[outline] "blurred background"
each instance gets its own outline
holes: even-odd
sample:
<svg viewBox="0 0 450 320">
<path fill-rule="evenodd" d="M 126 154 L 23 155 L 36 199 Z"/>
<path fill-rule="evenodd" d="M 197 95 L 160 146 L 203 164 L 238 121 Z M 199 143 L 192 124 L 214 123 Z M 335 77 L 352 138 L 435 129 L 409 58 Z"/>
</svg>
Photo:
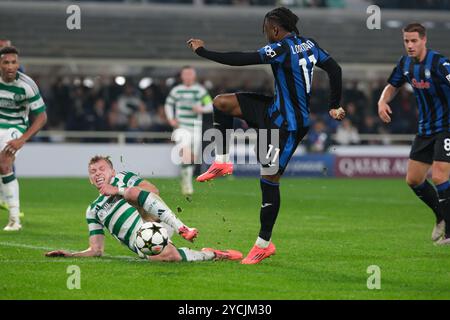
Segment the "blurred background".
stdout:
<svg viewBox="0 0 450 320">
<path fill-rule="evenodd" d="M 298 26 L 302 35 L 313 38 L 339 62 L 343 69 L 343 106 L 347 112 L 347 119 L 337 123 L 328 116 L 328 77 L 319 67 L 315 69 L 311 101 L 312 126 L 285 174 L 297 176 L 369 176 L 392 177 L 404 175 L 410 145 L 417 128 L 417 107 L 411 88 L 405 85 L 391 104 L 393 111 L 392 124 L 382 124 L 377 115 L 377 101 L 391 71 L 404 51 L 401 28 L 411 22 L 422 22 L 428 29 L 428 47 L 450 56 L 450 44 L 448 40 L 450 0 L 399 1 L 333 0 L 205 0 L 132 1 L 108 0 L 101 1 L 0 1 L 0 39 L 8 39 L 21 51 L 21 63 L 26 73 L 37 82 L 47 106 L 49 120 L 45 128 L 24 149 L 17 162 L 18 172 L 26 176 L 85 176 L 86 158 L 93 153 L 108 153 L 121 160 L 124 166 L 138 166 L 143 174 L 159 176 L 176 176 L 178 168 L 169 161 L 173 145 L 170 140 L 172 130 L 165 117 L 164 102 L 170 89 L 179 82 L 179 69 L 187 64 L 196 67 L 200 82 L 208 89 L 211 96 L 227 92 L 250 91 L 273 94 L 273 77 L 269 66 L 227 67 L 197 57 L 185 44 L 190 37 L 202 38 L 209 49 L 220 51 L 246 51 L 257 50 L 266 44 L 262 29 L 264 14 L 279 5 L 290 7 L 300 18 Z M 68 30 L 67 25 L 67 8 L 74 4 L 80 7 L 81 29 Z M 371 15 L 366 9 L 374 4 L 381 8 L 381 29 L 368 29 L 366 22 Z M 236 175 L 253 175 L 259 172 L 257 164 L 236 167 Z M 204 115 L 204 130 L 212 127 L 211 115 Z M 246 122 L 235 120 L 235 128 L 247 129 Z M 40 169 L 35 166 L 36 157 L 44 157 Z"/>
</svg>

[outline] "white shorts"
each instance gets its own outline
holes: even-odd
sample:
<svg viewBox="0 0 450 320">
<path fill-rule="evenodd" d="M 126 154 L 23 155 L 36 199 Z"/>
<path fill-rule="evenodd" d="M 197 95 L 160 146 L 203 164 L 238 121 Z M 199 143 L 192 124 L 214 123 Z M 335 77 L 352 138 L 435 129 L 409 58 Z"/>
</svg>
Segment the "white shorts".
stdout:
<svg viewBox="0 0 450 320">
<path fill-rule="evenodd" d="M 179 128 L 175 129 L 172 135 L 172 139 L 175 143 L 181 147 L 186 148 L 190 148 L 190 149 L 196 159 L 200 155 L 202 148 L 202 133 L 201 129 L 193 129 Z"/>
<path fill-rule="evenodd" d="M 20 138 L 23 135 L 21 131 L 16 128 L 9 128 L 7 129 L 0 129 L 0 151 L 2 151 L 6 147 L 6 143 L 12 140 Z M 17 156 L 20 151 L 20 150 L 16 152 L 15 156 Z"/>
</svg>

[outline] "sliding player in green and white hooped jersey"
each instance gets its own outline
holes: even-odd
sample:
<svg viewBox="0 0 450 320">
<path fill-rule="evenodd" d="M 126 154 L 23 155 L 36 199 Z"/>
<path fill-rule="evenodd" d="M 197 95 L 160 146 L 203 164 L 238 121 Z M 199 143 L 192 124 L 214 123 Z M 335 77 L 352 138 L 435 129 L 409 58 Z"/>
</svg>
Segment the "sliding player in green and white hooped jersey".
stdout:
<svg viewBox="0 0 450 320">
<path fill-rule="evenodd" d="M 159 196 L 159 191 L 154 185 L 131 172 L 120 172 L 116 174 L 112 163 L 108 157 L 96 156 L 90 160 L 88 168 L 90 181 L 98 190 L 100 194 L 89 206 L 86 213 L 86 217 L 89 229 L 89 249 L 74 253 L 63 250 L 50 251 L 45 256 L 52 257 L 90 257 L 103 255 L 104 247 L 104 228 L 108 230 L 111 235 L 142 258 L 160 261 L 203 261 L 217 259 L 239 260 L 243 254 L 234 250 L 218 250 L 207 248 L 198 251 L 185 248 L 177 248 L 170 242 L 158 256 L 147 256 L 137 249 L 135 243 L 137 232 L 144 222 L 159 221 L 167 230 L 170 237 L 176 231 L 185 239 L 192 242 L 198 233 L 196 229 L 187 227 L 170 209 Z"/>
<path fill-rule="evenodd" d="M 207 113 L 211 113 L 213 109 L 211 96 L 203 86 L 196 82 L 196 72 L 193 67 L 187 66 L 181 69 L 180 76 L 182 84 L 175 86 L 170 92 L 165 103 L 165 112 L 170 125 L 175 129 L 172 136 L 172 140 L 179 144 L 182 151 L 181 166 L 181 187 L 183 195 L 192 195 L 193 191 L 192 179 L 195 160 L 200 156 L 202 143 L 202 114 Z"/>
<path fill-rule="evenodd" d="M 21 229 L 21 225 L 19 215 L 20 211 L 19 192 L 19 185 L 14 173 L 13 166 L 17 155 L 25 143 L 44 126 L 47 120 L 47 116 L 45 111 L 46 107 L 43 100 L 40 95 L 38 87 L 32 79 L 19 71 L 19 51 L 14 47 L 5 47 L 0 50 L 0 71 L 1 75 L 0 80 L 0 174 L 1 178 L 0 185 L 9 210 L 9 221 L 7 225 L 3 230 L 8 231 L 17 231 Z M 30 111 L 35 117 L 30 126 L 28 118 Z"/>
</svg>

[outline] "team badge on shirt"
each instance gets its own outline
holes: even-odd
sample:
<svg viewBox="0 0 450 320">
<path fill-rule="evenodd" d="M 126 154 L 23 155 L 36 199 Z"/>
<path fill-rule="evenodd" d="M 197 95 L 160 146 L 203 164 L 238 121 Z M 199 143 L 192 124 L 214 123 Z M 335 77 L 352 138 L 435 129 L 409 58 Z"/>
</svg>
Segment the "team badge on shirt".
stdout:
<svg viewBox="0 0 450 320">
<path fill-rule="evenodd" d="M 275 51 L 268 45 L 264 47 L 264 50 L 267 56 L 271 58 L 273 58 L 277 55 Z"/>
</svg>

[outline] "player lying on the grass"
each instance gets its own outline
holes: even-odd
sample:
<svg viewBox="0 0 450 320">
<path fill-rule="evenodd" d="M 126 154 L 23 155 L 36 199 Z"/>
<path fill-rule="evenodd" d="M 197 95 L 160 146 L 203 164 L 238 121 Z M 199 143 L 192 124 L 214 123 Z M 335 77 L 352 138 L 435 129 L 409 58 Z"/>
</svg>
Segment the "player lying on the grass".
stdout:
<svg viewBox="0 0 450 320">
<path fill-rule="evenodd" d="M 159 196 L 159 191 L 154 185 L 131 172 L 121 172 L 116 174 L 109 157 L 95 156 L 90 160 L 88 168 L 90 181 L 98 190 L 100 194 L 96 200 L 88 207 L 86 214 L 87 221 L 89 228 L 89 249 L 74 253 L 63 250 L 47 252 L 46 257 L 87 257 L 102 256 L 104 249 L 104 228 L 108 229 L 112 236 L 141 257 L 156 261 L 201 261 L 217 259 L 223 259 L 238 260 L 242 258 L 242 254 L 234 250 L 216 250 L 209 248 L 205 248 L 201 251 L 197 251 L 186 248 L 177 248 L 171 243 L 157 256 L 146 256 L 138 250 L 135 244 L 137 233 L 144 222 L 160 222 L 167 230 L 170 236 L 176 231 L 185 239 L 192 242 L 198 233 L 196 229 L 187 227 L 170 209 Z"/>
</svg>

